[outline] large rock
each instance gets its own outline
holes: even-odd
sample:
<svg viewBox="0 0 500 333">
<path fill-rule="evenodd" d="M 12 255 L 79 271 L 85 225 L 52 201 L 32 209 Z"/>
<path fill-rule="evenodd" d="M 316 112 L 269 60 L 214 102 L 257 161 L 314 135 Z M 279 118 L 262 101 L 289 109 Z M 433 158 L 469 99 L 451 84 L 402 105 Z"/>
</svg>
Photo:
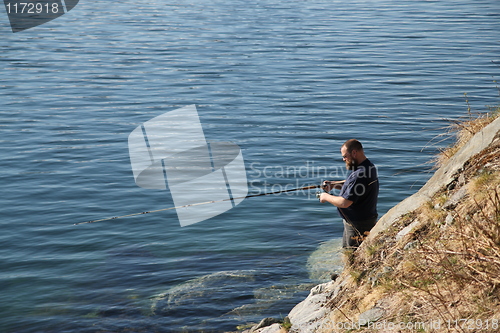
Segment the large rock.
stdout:
<svg viewBox="0 0 500 333">
<path fill-rule="evenodd" d="M 427 183 L 415 194 L 407 198 L 391 209 L 384 215 L 380 219 L 370 233 L 368 239 L 374 238 L 379 233 L 384 230 L 401 216 L 416 209 L 429 200 L 440 190 L 454 181 L 460 171 L 468 160 L 473 156 L 488 147 L 495 139 L 500 128 L 500 118 L 498 118 L 491 123 L 479 132 L 474 135 L 462 148 L 441 167 L 435 173 Z"/>
<path fill-rule="evenodd" d="M 333 291 L 333 294 L 338 293 L 343 284 L 336 281 L 333 281 L 319 285 L 312 289 L 308 297 L 292 309 L 288 316 L 292 325 L 292 326 L 289 332 L 302 333 L 307 333 L 314 332 L 322 325 L 323 319 L 329 311 L 329 307 L 325 306 Z"/>
</svg>

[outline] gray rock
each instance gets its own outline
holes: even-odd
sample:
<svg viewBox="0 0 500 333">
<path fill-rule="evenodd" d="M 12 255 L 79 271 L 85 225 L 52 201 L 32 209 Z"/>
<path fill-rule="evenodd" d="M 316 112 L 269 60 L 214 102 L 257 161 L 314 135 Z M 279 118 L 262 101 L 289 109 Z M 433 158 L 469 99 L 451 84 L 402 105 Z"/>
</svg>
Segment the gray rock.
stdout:
<svg viewBox="0 0 500 333">
<path fill-rule="evenodd" d="M 279 333 L 283 332 L 282 329 L 281 325 L 277 323 L 275 323 L 270 326 L 266 327 L 259 331 L 259 333 Z"/>
<path fill-rule="evenodd" d="M 259 329 L 270 326 L 276 323 L 280 323 L 278 322 L 280 321 L 274 318 L 269 317 L 261 320 L 259 324 L 256 325 L 251 328 L 250 332 L 254 332 L 258 330 Z"/>
<path fill-rule="evenodd" d="M 347 283 L 346 279 L 336 286 L 331 296 L 332 299 L 336 298 L 339 294 L 340 292 Z"/>
<path fill-rule="evenodd" d="M 445 220 L 446 226 L 448 226 L 454 221 L 454 217 L 453 217 L 452 213 L 448 213 L 448 214 Z"/>
<path fill-rule="evenodd" d="M 411 232 L 419 223 L 419 221 L 418 220 L 414 220 L 413 222 L 404 228 L 400 231 L 398 233 L 395 238 L 396 238 L 396 241 L 398 241 Z"/>
<path fill-rule="evenodd" d="M 382 308 L 378 307 L 375 307 L 371 309 L 366 311 L 359 316 L 358 321 L 362 327 L 369 323 L 378 321 L 380 319 L 384 316 L 385 312 Z"/>
<path fill-rule="evenodd" d="M 406 251 L 417 247 L 418 245 L 418 241 L 413 241 L 409 242 L 405 245 L 403 249 Z"/>
<path fill-rule="evenodd" d="M 292 324 L 291 332 L 309 333 L 315 332 L 320 320 L 330 311 L 324 305 L 327 301 L 325 294 L 317 294 L 315 295 L 310 295 L 304 300 L 293 308 L 290 312 L 288 316 Z"/>
<path fill-rule="evenodd" d="M 274 323 L 272 325 L 260 328 L 256 330 L 246 330 L 241 333 L 284 333 L 285 331 L 281 326 L 279 323 Z"/>
<path fill-rule="evenodd" d="M 331 281 L 329 282 L 317 285 L 309 291 L 311 296 L 318 294 L 324 293 L 329 290 L 330 290 L 334 283 L 334 281 Z"/>
<path fill-rule="evenodd" d="M 372 283 L 371 284 L 372 288 L 376 286 L 378 283 L 378 282 L 379 275 L 374 276 L 370 277 L 369 276 L 368 281 Z"/>
<path fill-rule="evenodd" d="M 465 176 L 463 173 L 460 173 L 460 174 L 457 181 L 458 181 L 457 187 L 458 186 L 463 186 L 461 185 L 465 184 L 466 181 Z M 461 169 L 460 171 L 462 171 Z"/>
<path fill-rule="evenodd" d="M 394 271 L 394 268 L 390 266 L 384 266 L 383 270 L 383 274 L 386 274 Z"/>
<path fill-rule="evenodd" d="M 454 209 L 463 198 L 467 195 L 468 191 L 468 186 L 463 186 L 451 196 L 451 198 L 444 203 L 443 208 L 443 209 L 448 210 Z"/>
</svg>

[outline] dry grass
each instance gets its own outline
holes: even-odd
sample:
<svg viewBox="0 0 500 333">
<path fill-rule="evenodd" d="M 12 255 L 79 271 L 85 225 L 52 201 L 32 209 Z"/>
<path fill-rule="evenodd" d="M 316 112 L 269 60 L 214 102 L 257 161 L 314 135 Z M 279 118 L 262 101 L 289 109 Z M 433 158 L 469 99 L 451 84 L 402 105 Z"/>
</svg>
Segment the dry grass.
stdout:
<svg viewBox="0 0 500 333">
<path fill-rule="evenodd" d="M 444 322 L 452 322 L 459 319 L 490 320 L 500 313 L 500 195 L 500 175 L 496 172 L 495 181 L 482 188 L 481 196 L 488 199 L 478 201 L 474 195 L 451 213 L 455 219 L 449 224 L 445 224 L 442 220 L 429 226 L 424 238 L 418 237 L 418 246 L 406 253 L 401 265 L 404 269 L 398 270 L 393 277 L 399 287 L 406 290 L 408 300 L 418 300 L 419 308 L 409 309 L 418 319 L 440 319 Z M 465 331 L 459 327 L 458 331 Z"/>
<path fill-rule="evenodd" d="M 454 120 L 447 128 L 447 134 L 457 137 L 455 143 L 451 146 L 441 150 L 440 152 L 434 160 L 436 167 L 439 167 L 447 161 L 471 139 L 478 132 L 496 119 L 500 114 L 500 107 L 490 107 L 488 112 L 484 113 L 472 113 L 469 105 L 468 107 L 468 116 L 464 119 Z M 468 101 L 466 100 L 468 105 Z"/>
<path fill-rule="evenodd" d="M 486 180 L 483 174 L 476 175 L 472 182 L 471 193 L 457 206 L 447 211 L 430 204 L 402 218 L 398 227 L 372 240 L 353 256 L 346 269 L 351 282 L 346 288 L 344 295 L 331 300 L 330 305 L 333 311 L 331 319 L 337 322 L 356 322 L 360 314 L 376 305 L 384 308 L 385 314 L 381 321 L 396 323 L 420 323 L 441 322 L 439 328 L 421 327 L 413 332 L 500 332 L 500 171 L 490 173 Z M 396 232 L 416 220 L 421 221 L 412 231 L 397 241 Z M 364 326 L 350 331 L 377 332 L 381 330 Z M 493 319 L 499 326 L 477 329 L 481 325 L 491 324 Z M 384 329 L 384 332 L 401 332 L 396 330 Z M 473 331 L 465 326 L 475 324 Z M 453 220 L 447 219 L 448 215 L 453 216 Z"/>
</svg>

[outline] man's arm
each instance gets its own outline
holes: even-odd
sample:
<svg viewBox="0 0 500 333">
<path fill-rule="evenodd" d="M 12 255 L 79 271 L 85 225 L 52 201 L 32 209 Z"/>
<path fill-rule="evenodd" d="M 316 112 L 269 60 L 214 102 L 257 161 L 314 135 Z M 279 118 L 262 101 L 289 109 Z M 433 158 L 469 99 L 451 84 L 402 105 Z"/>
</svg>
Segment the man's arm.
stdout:
<svg viewBox="0 0 500 333">
<path fill-rule="evenodd" d="M 321 203 L 328 202 L 335 206 L 339 208 L 347 208 L 352 205 L 353 201 L 348 200 L 342 197 L 338 196 L 331 195 L 327 193 L 322 193 L 319 199 Z"/>
</svg>

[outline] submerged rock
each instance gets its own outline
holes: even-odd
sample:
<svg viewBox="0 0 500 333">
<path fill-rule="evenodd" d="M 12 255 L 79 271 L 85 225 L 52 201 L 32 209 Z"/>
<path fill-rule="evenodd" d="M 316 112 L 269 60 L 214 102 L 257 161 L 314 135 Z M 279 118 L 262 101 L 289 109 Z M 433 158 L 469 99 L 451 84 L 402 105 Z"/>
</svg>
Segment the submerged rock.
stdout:
<svg viewBox="0 0 500 333">
<path fill-rule="evenodd" d="M 343 270 L 342 253 L 342 239 L 332 239 L 321 244 L 310 256 L 307 261 L 307 267 L 310 279 L 317 282 L 324 282 L 332 279 L 332 274 L 338 274 Z"/>
<path fill-rule="evenodd" d="M 252 316 L 258 315 L 271 308 L 280 302 L 285 302 L 293 298 L 297 294 L 308 290 L 316 284 L 312 283 L 301 283 L 297 284 L 287 283 L 277 285 L 273 285 L 261 288 L 254 289 L 254 300 L 250 303 L 238 307 L 233 309 L 225 315 L 232 315 L 237 317 Z"/>
<path fill-rule="evenodd" d="M 152 297 L 152 301 L 151 310 L 153 314 L 159 314 L 166 315 L 173 314 L 178 311 L 182 311 L 184 315 L 188 312 L 194 312 L 198 314 L 205 311 L 213 312 L 218 305 L 222 305 L 223 308 L 229 306 L 234 299 L 234 293 L 240 293 L 241 290 L 247 289 L 243 285 L 255 280 L 255 271 L 251 270 L 238 270 L 236 271 L 222 271 L 192 279 L 169 289 L 165 292 Z M 250 298 L 254 295 L 247 295 L 246 298 Z"/>
</svg>

